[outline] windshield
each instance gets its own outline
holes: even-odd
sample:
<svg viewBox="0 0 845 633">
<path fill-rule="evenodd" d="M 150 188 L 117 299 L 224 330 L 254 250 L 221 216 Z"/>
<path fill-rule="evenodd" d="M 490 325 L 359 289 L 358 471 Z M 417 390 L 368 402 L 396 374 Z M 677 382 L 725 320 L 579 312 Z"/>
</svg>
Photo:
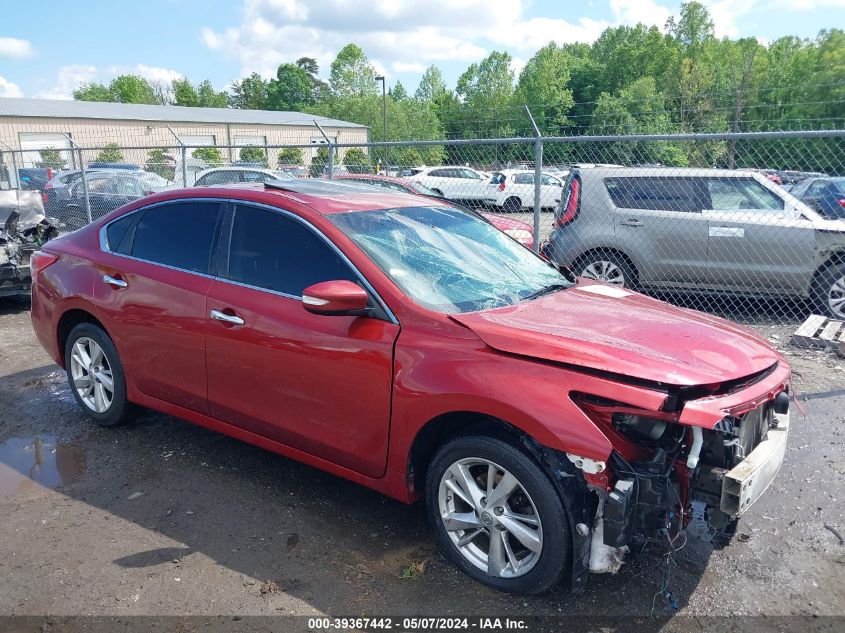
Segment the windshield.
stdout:
<svg viewBox="0 0 845 633">
<path fill-rule="evenodd" d="M 552 266 L 478 216 L 450 207 L 413 207 L 409 208 L 331 214 L 328 218 L 358 245 L 408 296 L 421 306 L 443 313 L 460 313 L 506 306 L 556 288 L 567 287 L 573 284 Z"/>
</svg>

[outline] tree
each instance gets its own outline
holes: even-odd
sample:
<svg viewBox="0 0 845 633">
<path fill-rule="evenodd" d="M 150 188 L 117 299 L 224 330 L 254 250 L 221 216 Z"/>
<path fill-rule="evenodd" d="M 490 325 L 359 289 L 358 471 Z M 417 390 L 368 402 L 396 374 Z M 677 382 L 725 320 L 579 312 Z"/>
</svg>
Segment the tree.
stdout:
<svg viewBox="0 0 845 633">
<path fill-rule="evenodd" d="M 232 83 L 229 103 L 232 108 L 245 109 L 267 109 L 268 101 L 268 92 L 269 88 L 268 84 L 259 74 L 254 72 L 249 76 L 240 80 L 237 80 Z"/>
<path fill-rule="evenodd" d="M 419 100 L 428 101 L 434 101 L 442 93 L 448 90 L 440 70 L 437 66 L 431 65 L 425 71 L 415 92 L 415 98 Z"/>
<path fill-rule="evenodd" d="M 314 77 L 318 74 L 319 70 L 318 64 L 315 58 L 308 57 L 301 57 L 295 61 L 295 65 L 299 68 L 305 71 L 309 76 Z"/>
<path fill-rule="evenodd" d="M 355 44 L 351 43 L 342 48 L 331 65 L 330 78 L 330 85 L 335 97 L 349 97 L 373 95 L 377 94 L 375 82 L 375 71 L 360 47 Z"/>
<path fill-rule="evenodd" d="M 151 149 L 148 154 L 144 169 L 149 172 L 156 173 L 169 181 L 173 181 L 175 177 L 175 161 L 169 158 L 163 149 Z"/>
<path fill-rule="evenodd" d="M 109 163 L 120 163 L 124 162 L 124 156 L 117 143 L 107 143 L 104 147 L 97 155 L 94 162 Z"/>
<path fill-rule="evenodd" d="M 311 177 L 318 177 L 322 176 L 328 162 L 329 157 L 328 148 L 324 146 L 323 147 L 319 147 L 315 155 L 312 159 L 309 171 Z"/>
<path fill-rule="evenodd" d="M 229 96 L 226 91 L 216 91 L 210 81 L 207 79 L 200 83 L 197 89 L 198 101 L 199 107 L 224 108 L 228 107 Z"/>
<path fill-rule="evenodd" d="M 361 148 L 351 148 L 346 150 L 343 161 L 343 163 L 348 169 L 349 173 L 370 173 L 371 171 L 370 161 L 368 156 Z"/>
<path fill-rule="evenodd" d="M 248 146 L 240 149 L 239 156 L 239 160 L 243 162 L 260 164 L 265 167 L 268 165 L 267 155 L 263 148 L 255 146 Z"/>
<path fill-rule="evenodd" d="M 399 153 L 396 161 L 397 165 L 404 167 L 413 167 L 420 166 L 425 163 L 421 154 L 415 147 L 408 147 L 402 149 Z"/>
<path fill-rule="evenodd" d="M 211 107 L 224 108 L 228 106 L 228 94 L 224 91 L 216 91 L 209 80 L 205 80 L 195 87 L 190 81 L 184 78 L 173 80 L 171 85 L 172 101 L 174 105 L 196 107 Z"/>
<path fill-rule="evenodd" d="M 173 98 L 173 105 L 195 107 L 199 105 L 199 97 L 195 88 L 186 78 L 181 78 L 172 80 L 171 87 Z"/>
<path fill-rule="evenodd" d="M 311 78 L 305 70 L 294 64 L 282 64 L 278 67 L 276 78 L 269 82 L 267 104 L 268 109 L 277 110 L 297 111 L 314 102 Z"/>
<path fill-rule="evenodd" d="M 514 100 L 516 104 L 527 105 L 537 125 L 545 135 L 560 135 L 562 127 L 568 123 L 566 116 L 574 104 L 571 91 L 567 86 L 570 76 L 571 57 L 553 42 L 538 51 L 527 63 L 520 74 Z M 534 134 L 527 119 L 524 125 L 529 135 Z"/>
<path fill-rule="evenodd" d="M 108 87 L 100 83 L 84 84 L 73 92 L 74 99 L 84 101 L 103 101 L 123 103 L 150 104 L 161 104 L 165 102 L 162 93 L 142 77 L 135 75 L 121 75 L 111 81 Z"/>
<path fill-rule="evenodd" d="M 219 148 L 215 147 L 202 147 L 193 150 L 192 155 L 193 158 L 203 161 L 211 167 L 222 166 L 224 162 L 222 154 Z"/>
<path fill-rule="evenodd" d="M 279 150 L 277 157 L 277 163 L 279 166 L 286 165 L 302 165 L 304 162 L 302 148 L 294 147 L 287 147 Z"/>
<path fill-rule="evenodd" d="M 64 169 L 66 165 L 66 161 L 61 155 L 60 151 L 55 149 L 39 150 L 40 161 L 34 164 L 37 168 L 48 168 L 56 170 Z"/>
<path fill-rule="evenodd" d="M 400 101 L 408 98 L 407 92 L 401 82 L 402 81 L 397 81 L 395 85 L 388 91 L 388 95 L 397 101 Z"/>
</svg>

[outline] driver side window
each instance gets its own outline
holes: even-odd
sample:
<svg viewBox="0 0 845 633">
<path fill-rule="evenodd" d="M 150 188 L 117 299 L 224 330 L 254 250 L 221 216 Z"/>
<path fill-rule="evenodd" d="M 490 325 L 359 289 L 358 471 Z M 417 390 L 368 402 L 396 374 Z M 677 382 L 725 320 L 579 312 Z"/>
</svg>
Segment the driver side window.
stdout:
<svg viewBox="0 0 845 633">
<path fill-rule="evenodd" d="M 720 211 L 771 211 L 784 209 L 784 201 L 752 178 L 713 178 L 707 180 L 707 187 L 711 200 L 710 209 Z"/>
</svg>

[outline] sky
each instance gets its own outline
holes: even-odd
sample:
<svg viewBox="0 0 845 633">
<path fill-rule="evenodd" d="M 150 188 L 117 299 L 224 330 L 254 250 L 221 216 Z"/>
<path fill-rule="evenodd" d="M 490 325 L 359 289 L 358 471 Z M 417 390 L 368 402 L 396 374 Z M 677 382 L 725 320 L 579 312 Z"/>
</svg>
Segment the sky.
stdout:
<svg viewBox="0 0 845 633">
<path fill-rule="evenodd" d="M 389 86 L 399 81 L 413 93 L 426 66 L 437 63 L 451 87 L 466 67 L 494 50 L 508 50 L 517 73 L 538 48 L 550 42 L 593 42 L 606 26 L 641 23 L 663 27 L 667 18 L 678 13 L 680 0 L 373 0 L 146 0 L 139 2 L 96 0 L 75 3 L 39 0 L 36 20 L 27 2 L 0 0 L 0 96 L 69 99 L 80 83 L 106 82 L 120 74 L 133 73 L 161 83 L 183 76 L 196 83 L 208 78 L 219 89 L 227 88 L 233 80 L 255 71 L 269 78 L 279 64 L 305 56 L 317 58 L 322 78 L 328 78 L 329 66 L 339 48 L 352 41 L 360 45 L 378 71 L 386 74 Z M 703 0 L 711 12 L 717 36 L 756 37 L 765 44 L 785 35 L 813 38 L 822 28 L 845 27 L 845 0 Z"/>
</svg>

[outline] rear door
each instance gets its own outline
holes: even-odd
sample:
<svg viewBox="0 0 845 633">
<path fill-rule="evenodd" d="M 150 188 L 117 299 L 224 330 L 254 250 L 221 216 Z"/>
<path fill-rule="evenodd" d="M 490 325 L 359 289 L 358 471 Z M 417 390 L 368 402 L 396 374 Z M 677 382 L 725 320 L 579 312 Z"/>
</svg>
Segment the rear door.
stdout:
<svg viewBox="0 0 845 633">
<path fill-rule="evenodd" d="M 223 249 L 229 244 L 228 255 L 221 257 L 220 278 L 212 282 L 206 303 L 208 388 L 210 415 L 257 434 L 372 477 L 382 476 L 386 463 L 393 370 L 393 347 L 400 328 L 391 318 L 315 315 L 302 308 L 302 289 L 317 282 L 344 279 L 366 286 L 347 260 L 322 236 L 296 216 L 276 209 L 239 203 L 224 234 Z"/>
<path fill-rule="evenodd" d="M 709 245 L 707 279 L 708 285 L 735 289 L 750 292 L 802 292 L 815 269 L 815 231 L 810 221 L 802 217 L 799 210 L 789 208 L 784 199 L 752 177 L 725 176 L 703 179 L 709 201 L 704 214 L 708 221 Z"/>
<path fill-rule="evenodd" d="M 123 217 L 108 225 L 105 248 L 93 291 L 98 305 L 105 315 L 128 377 L 132 385 L 148 396 L 195 411 L 207 413 L 205 354 L 206 297 L 216 265 L 212 254 L 221 203 L 215 200 L 186 200 L 154 205 Z"/>
<path fill-rule="evenodd" d="M 660 176 L 638 176 L 634 177 L 605 177 L 605 186 L 612 202 L 616 239 L 622 250 L 631 256 L 638 269 L 641 283 L 682 288 L 695 286 L 706 278 L 707 267 L 708 223 L 702 212 L 702 198 L 698 179 L 690 177 Z"/>
</svg>

